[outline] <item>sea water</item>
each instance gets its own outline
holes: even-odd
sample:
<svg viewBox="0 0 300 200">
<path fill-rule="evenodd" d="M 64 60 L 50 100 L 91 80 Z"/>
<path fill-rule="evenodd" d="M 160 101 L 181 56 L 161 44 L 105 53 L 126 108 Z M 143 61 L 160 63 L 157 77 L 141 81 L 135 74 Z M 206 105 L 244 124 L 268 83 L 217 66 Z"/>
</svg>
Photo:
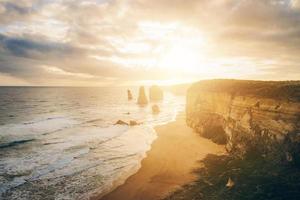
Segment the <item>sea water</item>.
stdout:
<svg viewBox="0 0 300 200">
<path fill-rule="evenodd" d="M 163 101 L 157 103 L 162 111 L 157 115 L 153 115 L 151 109 L 153 102 L 143 107 L 136 105 L 137 88 L 131 88 L 135 99 L 127 101 L 127 88 L 119 87 L 110 88 L 74 87 L 0 87 L 0 199 L 85 199 L 106 193 L 122 183 L 139 169 L 141 161 L 146 155 L 156 137 L 153 126 L 169 122 L 175 119 L 176 114 L 184 108 L 184 98 L 166 93 Z M 113 124 L 120 119 L 125 121 L 134 120 L 143 124 L 133 127 Z"/>
</svg>

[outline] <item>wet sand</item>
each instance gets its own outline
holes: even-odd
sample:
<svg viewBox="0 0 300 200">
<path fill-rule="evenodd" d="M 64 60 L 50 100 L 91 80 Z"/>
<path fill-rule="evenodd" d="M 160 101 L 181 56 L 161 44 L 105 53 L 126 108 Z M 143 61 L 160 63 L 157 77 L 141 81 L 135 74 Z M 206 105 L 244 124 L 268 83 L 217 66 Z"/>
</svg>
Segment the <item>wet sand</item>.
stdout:
<svg viewBox="0 0 300 200">
<path fill-rule="evenodd" d="M 110 193 L 103 197 L 97 199 L 106 200 L 154 200 L 159 199 L 165 196 L 169 193 L 177 189 L 181 186 L 192 181 L 197 177 L 191 172 L 202 164 L 198 161 L 204 158 L 208 154 L 220 154 L 224 153 L 224 147 L 213 143 L 209 140 L 203 138 L 186 126 L 184 114 L 180 114 L 175 121 L 164 125 L 158 126 L 155 129 L 159 137 L 153 142 L 151 150 L 147 153 L 147 157 L 142 161 L 142 165 L 138 172 L 130 177 L 124 184 L 120 186 Z"/>
</svg>

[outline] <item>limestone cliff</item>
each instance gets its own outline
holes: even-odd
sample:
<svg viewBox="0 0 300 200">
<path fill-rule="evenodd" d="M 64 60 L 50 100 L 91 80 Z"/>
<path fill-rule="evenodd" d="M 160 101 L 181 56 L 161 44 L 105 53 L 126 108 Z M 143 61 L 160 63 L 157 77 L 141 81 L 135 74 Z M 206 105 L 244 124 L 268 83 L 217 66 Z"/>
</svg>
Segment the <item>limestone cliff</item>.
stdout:
<svg viewBox="0 0 300 200">
<path fill-rule="evenodd" d="M 139 89 L 139 94 L 137 102 L 139 105 L 144 105 L 148 104 L 148 100 L 145 92 L 145 89 L 142 85 Z"/>
<path fill-rule="evenodd" d="M 253 81 L 223 80 L 212 80 L 208 81 L 201 81 L 190 87 L 187 93 L 187 103 L 186 107 L 187 121 L 188 125 L 201 134 L 208 135 L 212 138 L 218 135 L 228 135 L 225 142 L 223 137 L 219 143 L 227 143 L 229 148 L 232 148 L 232 143 L 235 138 L 244 138 L 251 137 L 258 135 L 271 138 L 277 141 L 283 140 L 287 136 L 298 136 L 300 133 L 300 82 L 275 82 Z"/>
</svg>

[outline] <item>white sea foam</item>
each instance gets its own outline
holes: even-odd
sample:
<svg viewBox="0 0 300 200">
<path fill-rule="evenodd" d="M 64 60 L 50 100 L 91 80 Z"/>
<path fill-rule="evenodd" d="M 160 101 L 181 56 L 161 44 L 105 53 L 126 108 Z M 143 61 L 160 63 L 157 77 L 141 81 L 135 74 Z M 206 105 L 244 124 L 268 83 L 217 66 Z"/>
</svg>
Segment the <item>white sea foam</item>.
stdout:
<svg viewBox="0 0 300 200">
<path fill-rule="evenodd" d="M 139 107 L 133 102 L 115 102 L 99 99 L 70 110 L 69 100 L 63 104 L 65 109 L 63 113 L 56 112 L 37 114 L 34 119 L 12 123 L 7 123 L 0 127 L 0 194 L 3 199 L 40 199 L 45 197 L 55 199 L 85 199 L 91 196 L 104 194 L 123 182 L 139 169 L 141 161 L 145 156 L 156 136 L 152 127 L 156 125 L 166 123 L 174 119 L 178 110 L 183 109 L 183 103 L 171 95 L 166 95 L 165 101 L 158 103 L 162 111 L 159 115 L 151 115 L 151 105 L 144 107 Z M 142 125 L 134 127 L 113 125 L 119 119 L 141 121 Z M 77 106 L 80 103 L 71 103 Z M 98 105 L 99 100 L 103 101 Z M 125 114 L 130 111 L 130 115 Z"/>
<path fill-rule="evenodd" d="M 23 141 L 30 141 L 36 139 L 37 139 L 42 135 L 52 133 L 59 130 L 70 127 L 74 125 L 79 123 L 74 120 L 66 118 L 60 117 L 54 118 L 56 117 L 52 118 L 39 119 L 36 121 L 30 121 L 19 124 L 9 124 L 1 126 L 0 127 L 0 148 L 16 144 Z"/>
</svg>

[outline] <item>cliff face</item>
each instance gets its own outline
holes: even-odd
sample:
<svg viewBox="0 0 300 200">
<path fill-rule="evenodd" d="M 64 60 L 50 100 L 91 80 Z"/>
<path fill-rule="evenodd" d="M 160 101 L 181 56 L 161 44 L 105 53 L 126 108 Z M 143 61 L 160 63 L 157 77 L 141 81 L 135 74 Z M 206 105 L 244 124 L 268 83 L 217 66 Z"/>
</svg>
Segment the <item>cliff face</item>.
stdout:
<svg viewBox="0 0 300 200">
<path fill-rule="evenodd" d="M 299 82 L 273 82 L 251 81 L 221 80 L 213 80 L 209 81 L 202 81 L 193 85 L 187 92 L 187 103 L 186 107 L 187 121 L 188 125 L 201 134 L 220 135 L 224 133 L 228 139 L 228 148 L 232 148 L 233 140 L 237 138 L 245 138 L 253 137 L 257 135 L 268 137 L 278 141 L 282 140 L 288 136 L 294 137 L 300 135 L 300 86 Z"/>
</svg>

